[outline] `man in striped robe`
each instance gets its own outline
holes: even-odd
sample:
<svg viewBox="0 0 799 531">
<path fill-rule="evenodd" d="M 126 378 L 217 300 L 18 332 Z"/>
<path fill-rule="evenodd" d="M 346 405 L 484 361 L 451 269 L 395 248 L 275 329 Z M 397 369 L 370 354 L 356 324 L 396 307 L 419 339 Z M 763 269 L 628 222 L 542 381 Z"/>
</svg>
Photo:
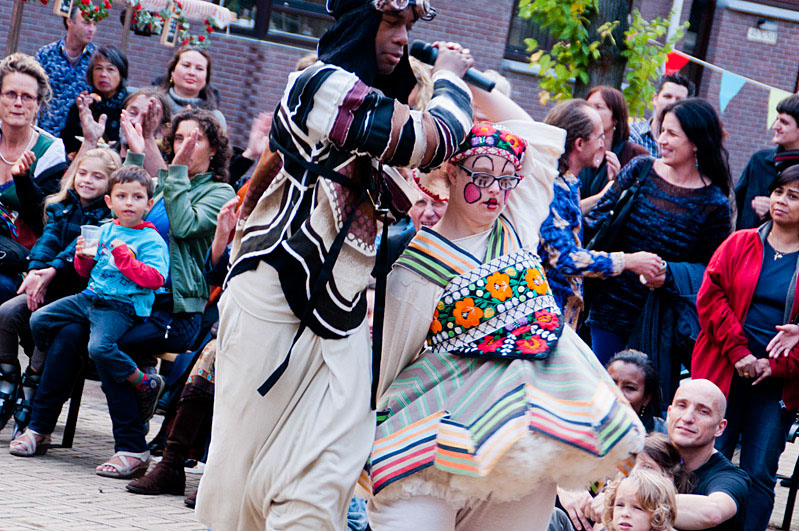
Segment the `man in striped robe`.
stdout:
<svg viewBox="0 0 799 531">
<path fill-rule="evenodd" d="M 319 61 L 302 72 L 292 74 L 274 117 L 271 148 L 282 160 L 266 167 L 271 181 L 252 212 L 240 221 L 226 291 L 220 304 L 216 392 L 211 446 L 196 508 L 201 521 L 213 529 L 345 529 L 348 504 L 358 477 L 371 449 L 376 417 L 370 406 L 370 349 L 364 292 L 375 261 L 375 240 L 384 217 L 376 208 L 389 206 L 385 191 L 391 166 L 433 169 L 452 156 L 471 126 L 471 93 L 460 78 L 473 61 L 468 52 L 453 44 L 442 45 L 434 69 L 434 94 L 426 112 L 412 111 L 405 103 L 415 82 L 408 61 L 408 32 L 417 20 L 430 20 L 434 13 L 427 0 L 328 0 L 328 9 L 337 21 L 319 42 Z"/>
</svg>

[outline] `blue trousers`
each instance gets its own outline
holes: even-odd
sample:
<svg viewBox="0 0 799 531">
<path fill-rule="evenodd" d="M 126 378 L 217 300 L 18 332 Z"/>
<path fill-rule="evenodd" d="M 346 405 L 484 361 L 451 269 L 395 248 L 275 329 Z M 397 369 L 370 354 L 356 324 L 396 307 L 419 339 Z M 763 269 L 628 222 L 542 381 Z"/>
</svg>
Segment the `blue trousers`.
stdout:
<svg viewBox="0 0 799 531">
<path fill-rule="evenodd" d="M 629 338 L 609 331 L 591 327 L 590 331 L 592 344 L 591 345 L 593 352 L 603 366 L 618 352 L 625 349 Z"/>
<path fill-rule="evenodd" d="M 39 433 L 48 434 L 53 432 L 62 408 L 71 393 L 72 387 L 79 374 L 85 352 L 84 348 L 88 339 L 88 331 L 84 326 L 77 324 L 67 324 L 55 333 L 43 368 L 41 382 L 33 404 L 30 428 Z M 141 422 L 133 386 L 126 382 L 117 382 L 104 371 L 98 371 L 107 401 L 110 416 L 112 421 L 115 451 L 127 451 L 139 453 L 147 449 L 146 437 L 147 433 L 145 425 Z"/>
<path fill-rule="evenodd" d="M 21 283 L 21 276 L 17 274 L 12 275 L 0 274 L 0 304 L 16 296 L 16 292 Z"/>
<path fill-rule="evenodd" d="M 41 308 L 31 315 L 31 332 L 37 348 L 43 352 L 48 352 L 55 332 L 66 324 L 73 323 L 90 323 L 90 332 L 88 346 L 89 357 L 95 362 L 98 374 L 105 373 L 107 379 L 112 379 L 117 382 L 124 382 L 137 370 L 137 366 L 129 356 L 121 351 L 117 345 L 118 341 L 133 325 L 135 314 L 133 306 L 130 304 L 81 293 L 57 300 Z"/>
<path fill-rule="evenodd" d="M 762 531 L 767 528 L 774 504 L 776 477 L 780 456 L 784 449 L 788 430 L 793 418 L 781 404 L 782 382 L 766 380 L 755 386 L 751 385 L 752 380 L 740 378 L 736 373 L 731 386 L 726 416 L 728 423 L 722 435 L 716 439 L 715 447 L 731 460 L 739 439 L 741 444 L 740 466 L 750 477 L 752 481 L 746 507 L 744 528 L 748 531 Z"/>
<path fill-rule="evenodd" d="M 68 324 L 55 332 L 45 361 L 40 384 L 32 409 L 31 429 L 39 433 L 47 434 L 52 433 L 64 404 L 71 394 L 72 386 L 79 374 L 89 334 L 88 327 L 84 324 Z M 115 445 L 115 451 L 129 451 L 139 453 L 147 449 L 145 425 L 141 423 L 133 387 L 127 382 L 117 382 L 106 373 L 98 370 L 112 422 Z M 147 356 L 160 352 L 181 352 L 189 348 L 199 327 L 200 314 L 177 314 L 171 325 L 169 334 L 151 321 L 138 323 L 119 340 L 120 347 L 138 360 L 137 349 Z"/>
</svg>

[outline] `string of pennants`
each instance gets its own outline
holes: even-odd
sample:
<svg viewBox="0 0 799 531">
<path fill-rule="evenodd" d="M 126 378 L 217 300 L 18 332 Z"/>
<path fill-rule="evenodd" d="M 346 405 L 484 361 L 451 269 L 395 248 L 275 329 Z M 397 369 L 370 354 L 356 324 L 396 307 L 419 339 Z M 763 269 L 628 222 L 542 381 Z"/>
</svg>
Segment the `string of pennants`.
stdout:
<svg viewBox="0 0 799 531">
<path fill-rule="evenodd" d="M 676 73 L 688 64 L 688 62 L 693 62 L 721 73 L 721 80 L 719 90 L 719 101 L 721 113 L 725 111 L 731 100 L 738 94 L 745 84 L 749 83 L 769 91 L 767 122 L 766 128 L 770 128 L 776 119 L 777 115 L 776 107 L 779 102 L 793 93 L 770 86 L 755 80 L 734 73 L 680 51 L 673 51 L 668 54 L 665 66 L 666 74 Z"/>
</svg>

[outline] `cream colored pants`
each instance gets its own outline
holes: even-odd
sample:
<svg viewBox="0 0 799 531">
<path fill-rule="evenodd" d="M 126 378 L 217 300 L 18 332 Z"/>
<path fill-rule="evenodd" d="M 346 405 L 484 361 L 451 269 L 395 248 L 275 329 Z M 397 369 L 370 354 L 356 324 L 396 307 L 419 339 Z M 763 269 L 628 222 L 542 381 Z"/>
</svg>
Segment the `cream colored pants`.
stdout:
<svg viewBox="0 0 799 531">
<path fill-rule="evenodd" d="M 295 346 L 287 370 L 265 397 L 258 394 L 257 389 L 284 358 L 299 323 L 285 301 L 275 271 L 263 263 L 256 270 L 239 275 L 231 281 L 221 300 L 213 425 L 209 457 L 200 486 L 197 504 L 197 517 L 213 531 L 300 530 L 346 530 L 346 515 L 355 484 L 371 450 L 375 431 L 375 416 L 370 407 L 371 359 L 367 324 L 362 324 L 348 339 L 324 340 L 307 330 Z"/>
<path fill-rule="evenodd" d="M 370 501 L 367 509 L 371 528 L 375 531 L 398 531 L 402 530 L 415 531 L 486 531 L 490 530 L 505 531 L 543 531 L 547 529 L 554 507 L 556 488 L 554 483 L 541 484 L 539 489 L 519 500 L 511 502 L 494 503 L 488 500 L 469 507 L 455 507 L 443 499 L 430 496 L 415 496 L 403 499 L 383 500 L 379 496 Z"/>
</svg>

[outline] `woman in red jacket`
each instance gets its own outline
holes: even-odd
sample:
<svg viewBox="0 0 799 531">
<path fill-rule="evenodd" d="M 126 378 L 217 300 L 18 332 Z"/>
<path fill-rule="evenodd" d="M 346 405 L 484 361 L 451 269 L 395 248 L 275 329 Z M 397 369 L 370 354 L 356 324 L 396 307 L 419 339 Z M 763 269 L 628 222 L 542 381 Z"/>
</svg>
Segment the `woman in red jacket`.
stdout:
<svg viewBox="0 0 799 531">
<path fill-rule="evenodd" d="M 790 383 L 799 371 L 799 348 L 792 349 L 787 356 L 768 357 L 767 346 L 777 333 L 777 326 L 790 322 L 799 312 L 797 281 L 799 250 L 799 166 L 794 166 L 781 173 L 771 186 L 770 220 L 757 229 L 736 231 L 717 249 L 707 268 L 697 300 L 699 318 L 702 329 L 693 352 L 692 377 L 709 379 L 718 385 L 728 398 L 726 431 L 716 439 L 716 447 L 730 459 L 740 437 L 741 443 L 740 465 L 752 478 L 752 487 L 746 511 L 746 530 L 766 530 L 773 506 L 778 460 L 784 448 L 788 427 L 799 404 L 799 390 Z"/>
</svg>

